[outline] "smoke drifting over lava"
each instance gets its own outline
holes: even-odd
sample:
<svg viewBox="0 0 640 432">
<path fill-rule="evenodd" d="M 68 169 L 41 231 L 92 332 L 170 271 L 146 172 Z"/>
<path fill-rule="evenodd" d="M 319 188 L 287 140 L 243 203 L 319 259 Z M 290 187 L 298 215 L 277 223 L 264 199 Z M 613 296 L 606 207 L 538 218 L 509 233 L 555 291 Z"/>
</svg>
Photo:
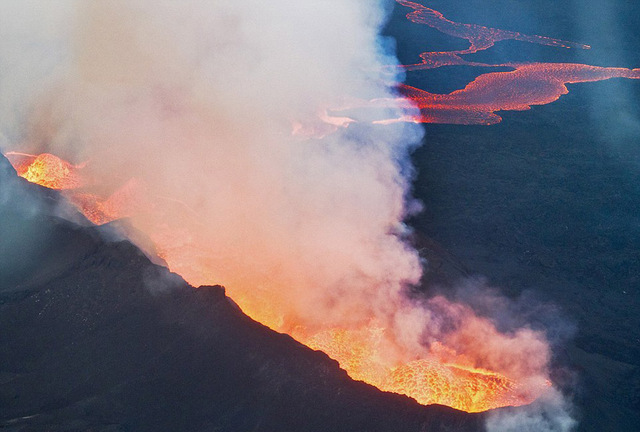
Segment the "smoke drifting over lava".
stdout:
<svg viewBox="0 0 640 432">
<path fill-rule="evenodd" d="M 393 90 L 398 79 L 382 66 L 396 63 L 378 34 L 384 18 L 382 5 L 368 0 L 320 0 L 300 2 L 228 1 L 118 1 L 65 2 L 49 22 L 49 10 L 17 1 L 3 2 L 1 15 L 18 17 L 12 28 L 22 30 L 3 42 L 2 49 L 22 67 L 2 66 L 2 84 L 15 83 L 30 98 L 9 97 L 3 101 L 2 131 L 8 149 L 37 154 L 45 151 L 84 165 L 82 175 L 92 180 L 73 197 L 81 208 L 126 202 L 127 212 L 101 210 L 94 222 L 130 215 L 133 225 L 148 235 L 170 268 L 195 285 L 220 283 L 250 316 L 337 358 L 352 377 L 370 382 L 383 389 L 408 394 L 423 403 L 444 403 L 470 412 L 531 402 L 548 388 L 549 347 L 542 333 L 524 327 L 500 333 L 490 319 L 477 316 L 471 307 L 439 297 L 421 301 L 409 300 L 406 288 L 419 282 L 422 270 L 418 253 L 403 241 L 407 231 L 402 221 L 414 206 L 408 191 L 412 172 L 407 153 L 421 139 L 421 128 L 411 123 L 329 125 L 317 114 L 352 100 L 399 100 L 379 108 L 375 118 L 404 117 L 404 103 Z M 291 131 L 315 131 L 313 140 Z M 44 52 L 51 61 L 44 66 L 37 66 Z M 45 75 L 47 86 L 37 85 Z"/>
</svg>

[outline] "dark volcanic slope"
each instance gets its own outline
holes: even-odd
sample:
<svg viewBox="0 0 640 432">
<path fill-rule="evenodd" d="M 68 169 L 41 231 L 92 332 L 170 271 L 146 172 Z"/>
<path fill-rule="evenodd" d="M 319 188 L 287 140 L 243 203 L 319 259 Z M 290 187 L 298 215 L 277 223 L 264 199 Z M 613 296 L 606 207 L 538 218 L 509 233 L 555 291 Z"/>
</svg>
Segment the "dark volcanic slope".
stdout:
<svg viewBox="0 0 640 432">
<path fill-rule="evenodd" d="M 350 380 L 333 360 L 249 319 L 225 296 L 223 287 L 192 288 L 178 277 L 151 263 L 137 248 L 125 241 L 105 241 L 104 229 L 71 223 L 57 216 L 71 212 L 60 204 L 56 193 L 28 184 L 17 177 L 5 159 L 0 155 L 0 426 L 3 431 L 344 431 L 396 431 L 480 430 L 482 417 L 462 413 L 443 407 L 422 407 L 406 397 L 383 393 L 365 384 Z"/>
</svg>

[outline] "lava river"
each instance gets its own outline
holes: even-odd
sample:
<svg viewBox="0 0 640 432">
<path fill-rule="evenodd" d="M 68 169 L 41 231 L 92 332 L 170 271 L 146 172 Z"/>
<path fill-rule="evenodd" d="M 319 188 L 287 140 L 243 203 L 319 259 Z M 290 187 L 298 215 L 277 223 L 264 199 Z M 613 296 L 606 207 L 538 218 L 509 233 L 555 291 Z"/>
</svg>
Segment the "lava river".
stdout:
<svg viewBox="0 0 640 432">
<path fill-rule="evenodd" d="M 502 111 L 520 111 L 530 109 L 532 105 L 544 105 L 555 101 L 568 92 L 567 84 L 600 81 L 613 78 L 640 79 L 640 69 L 602 67 L 571 63 L 515 62 L 492 64 L 464 60 L 464 55 L 472 54 L 489 49 L 501 41 L 510 40 L 561 48 L 590 49 L 590 46 L 543 36 L 530 35 L 471 24 L 460 23 L 449 20 L 441 13 L 416 2 L 397 0 L 399 4 L 414 10 L 406 15 L 409 21 L 428 26 L 454 38 L 466 39 L 469 43 L 469 48 L 462 50 L 435 52 L 424 52 L 418 55 L 422 62 L 400 66 L 406 70 L 413 71 L 435 69 L 440 67 L 461 65 L 481 68 L 496 67 L 512 69 L 506 72 L 493 72 L 482 74 L 462 89 L 446 94 L 436 94 L 406 85 L 400 85 L 398 90 L 403 98 L 399 100 L 383 100 L 363 101 L 331 111 L 337 116 L 352 109 L 367 107 L 404 106 L 410 113 L 402 117 L 379 120 L 375 123 L 386 124 L 401 121 L 428 123 L 477 125 L 489 125 L 498 123 L 503 119 L 495 112 Z"/>
</svg>

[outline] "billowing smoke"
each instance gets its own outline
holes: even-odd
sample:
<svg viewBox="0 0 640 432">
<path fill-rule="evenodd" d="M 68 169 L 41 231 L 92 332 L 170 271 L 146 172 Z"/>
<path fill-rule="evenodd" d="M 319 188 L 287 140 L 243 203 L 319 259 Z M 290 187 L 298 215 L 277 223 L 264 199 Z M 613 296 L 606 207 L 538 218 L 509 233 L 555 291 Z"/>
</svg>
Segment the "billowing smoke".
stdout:
<svg viewBox="0 0 640 432">
<path fill-rule="evenodd" d="M 421 280 L 421 263 L 416 251 L 403 241 L 407 230 L 402 221 L 415 206 L 408 194 L 412 172 L 407 152 L 421 140 L 421 127 L 411 124 L 372 125 L 368 118 L 401 118 L 400 113 L 375 113 L 373 108 L 353 118 L 330 118 L 326 111 L 354 101 L 391 98 L 397 77 L 381 66 L 396 63 L 388 44 L 377 35 L 385 17 L 383 4 L 370 0 L 309 0 L 305 2 L 248 0 L 164 0 L 58 1 L 54 7 L 37 2 L 10 0 L 0 4 L 2 130 L 4 150 L 53 153 L 84 166 L 84 176 L 95 181 L 86 190 L 104 196 L 103 211 L 130 217 L 134 227 L 150 236 L 163 260 L 192 284 L 221 283 L 249 314 L 279 330 L 310 336 L 331 328 L 364 329 L 384 328 L 385 337 L 377 339 L 384 367 L 429 356 L 445 363 L 453 362 L 503 373 L 534 394 L 545 386 L 550 352 L 543 333 L 523 327 L 499 332 L 491 318 L 477 316 L 471 307 L 439 297 L 421 301 L 409 300 L 404 291 Z"/>
<path fill-rule="evenodd" d="M 383 16 L 381 9 L 363 1 L 286 2 L 279 6 L 258 1 L 193 1 L 181 2 L 119 1 L 78 3 L 59 28 L 71 28 L 66 46 L 62 35 L 54 35 L 60 51 L 59 78 L 45 91 L 33 95 L 21 140 L 10 145 L 26 151 L 49 151 L 76 161 L 87 161 L 87 169 L 102 189 L 115 190 L 131 178 L 142 183 L 146 196 L 161 197 L 171 204 L 136 218 L 135 225 L 154 237 L 160 236 L 159 223 L 188 242 L 188 235 L 198 236 L 198 246 L 163 244 L 165 258 L 195 284 L 215 281 L 231 286 L 254 286 L 267 291 L 296 312 L 319 322 L 370 317 L 373 309 L 396 309 L 391 301 L 405 284 L 417 283 L 421 273 L 417 254 L 400 241 L 407 183 L 407 149 L 418 141 L 421 130 L 407 125 L 377 128 L 357 126 L 339 130 L 319 140 L 292 136 L 292 127 L 297 124 L 312 130 L 333 129 L 318 116 L 325 109 L 342 104 L 346 97 L 370 99 L 390 95 L 389 85 L 394 81 L 379 66 L 389 62 L 376 35 Z M 183 268 L 174 255 L 194 254 L 207 261 L 203 272 Z M 44 26 L 49 10 L 38 10 L 42 15 L 24 22 Z M 19 81 L 22 77 L 8 67 L 9 76 Z M 35 41 L 44 48 L 46 40 Z"/>
</svg>

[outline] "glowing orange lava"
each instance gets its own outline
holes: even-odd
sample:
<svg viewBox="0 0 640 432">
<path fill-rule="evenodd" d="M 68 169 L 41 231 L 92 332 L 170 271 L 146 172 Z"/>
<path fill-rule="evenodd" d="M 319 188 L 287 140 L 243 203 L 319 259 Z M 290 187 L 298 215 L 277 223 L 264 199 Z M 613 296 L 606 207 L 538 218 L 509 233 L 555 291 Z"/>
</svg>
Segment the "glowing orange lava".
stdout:
<svg viewBox="0 0 640 432">
<path fill-rule="evenodd" d="M 412 69 L 422 69 L 433 68 L 448 65 L 472 65 L 489 66 L 481 63 L 466 62 L 460 55 L 471 54 L 490 48 L 497 42 L 508 40 L 514 40 L 556 47 L 589 49 L 590 46 L 537 35 L 526 35 L 521 33 L 486 27 L 474 24 L 466 24 L 450 21 L 441 13 L 417 3 L 403 0 L 395 0 L 402 5 L 415 10 L 407 15 L 407 19 L 415 23 L 427 25 L 447 35 L 468 40 L 470 44 L 469 49 L 446 52 L 425 52 L 419 55 L 423 60 L 421 64 L 405 66 Z"/>
<path fill-rule="evenodd" d="M 31 182 L 53 189 L 61 190 L 78 188 L 83 181 L 77 171 L 79 167 L 71 164 L 49 153 L 44 153 L 36 156 L 24 153 L 13 152 L 9 152 L 6 156 L 17 171 L 18 175 Z"/>
<path fill-rule="evenodd" d="M 488 125 L 497 123 L 502 120 L 495 112 L 503 110 L 521 111 L 530 109 L 532 105 L 543 105 L 556 101 L 560 96 L 568 93 L 567 84 L 597 81 L 617 77 L 640 79 L 640 69 L 635 69 L 595 67 L 586 65 L 555 63 L 534 63 L 530 64 L 514 65 L 515 70 L 508 72 L 495 72 L 481 75 L 463 89 L 447 94 L 435 94 L 405 85 L 399 87 L 400 93 L 412 102 L 420 111 L 420 115 L 397 120 L 431 123 L 466 124 L 481 124 Z"/>
<path fill-rule="evenodd" d="M 435 404 L 445 405 L 468 412 L 480 412 L 500 407 L 525 405 L 534 401 L 548 382 L 533 391 L 526 391 L 515 381 L 501 374 L 486 370 L 465 365 L 464 359 L 454 363 L 449 363 L 435 355 L 402 363 L 388 365 L 380 359 L 385 356 L 384 328 L 372 325 L 352 330 L 334 328 L 322 331 L 309 337 L 294 331 L 292 335 L 310 347 L 325 352 L 345 369 L 353 379 L 364 381 L 382 390 L 407 395 L 424 405 Z"/>
<path fill-rule="evenodd" d="M 230 295 L 248 315 L 277 331 L 287 332 L 301 342 L 314 349 L 322 350 L 339 363 L 353 379 L 365 381 L 383 390 L 411 396 L 421 404 L 442 404 L 469 412 L 478 412 L 505 406 L 517 406 L 531 403 L 543 389 L 533 390 L 520 388 L 519 383 L 501 374 L 474 367 L 463 356 L 452 362 L 439 357 L 432 346 L 433 355 L 423 358 L 394 361 L 388 360 L 388 351 L 398 347 L 389 340 L 384 327 L 374 322 L 348 328 L 328 328 L 312 330 L 298 323 L 285 320 L 278 307 L 279 300 L 259 290 L 260 281 L 244 281 L 246 285 L 256 287 L 249 292 L 237 287 L 228 287 Z M 104 223 L 156 207 L 152 200 L 159 202 L 164 198 L 145 198 L 146 192 L 139 182 L 132 180 L 106 198 L 82 191 L 83 181 L 78 168 L 52 155 L 46 154 L 36 156 L 12 153 L 8 157 L 20 175 L 32 182 L 54 189 L 62 189 L 66 197 L 91 221 L 98 224 Z M 205 255 L 190 240 L 190 232 L 159 225 L 152 238 L 161 258 L 166 260 L 171 270 L 180 273 L 188 282 L 201 281 L 212 273 L 209 263 L 201 258 Z M 185 208 L 186 213 L 194 212 Z"/>
<path fill-rule="evenodd" d="M 52 154 L 46 153 L 38 155 L 16 152 L 8 152 L 6 156 L 15 169 L 18 175 L 33 183 L 52 189 L 62 191 L 66 197 L 82 212 L 85 217 L 95 224 L 103 224 L 120 218 L 127 217 L 142 210 L 142 202 L 145 196 L 142 185 L 134 179 L 130 180 L 109 196 L 105 198 L 93 193 L 88 193 L 82 189 L 89 183 L 82 173 L 84 164 L 74 165 Z"/>
</svg>

